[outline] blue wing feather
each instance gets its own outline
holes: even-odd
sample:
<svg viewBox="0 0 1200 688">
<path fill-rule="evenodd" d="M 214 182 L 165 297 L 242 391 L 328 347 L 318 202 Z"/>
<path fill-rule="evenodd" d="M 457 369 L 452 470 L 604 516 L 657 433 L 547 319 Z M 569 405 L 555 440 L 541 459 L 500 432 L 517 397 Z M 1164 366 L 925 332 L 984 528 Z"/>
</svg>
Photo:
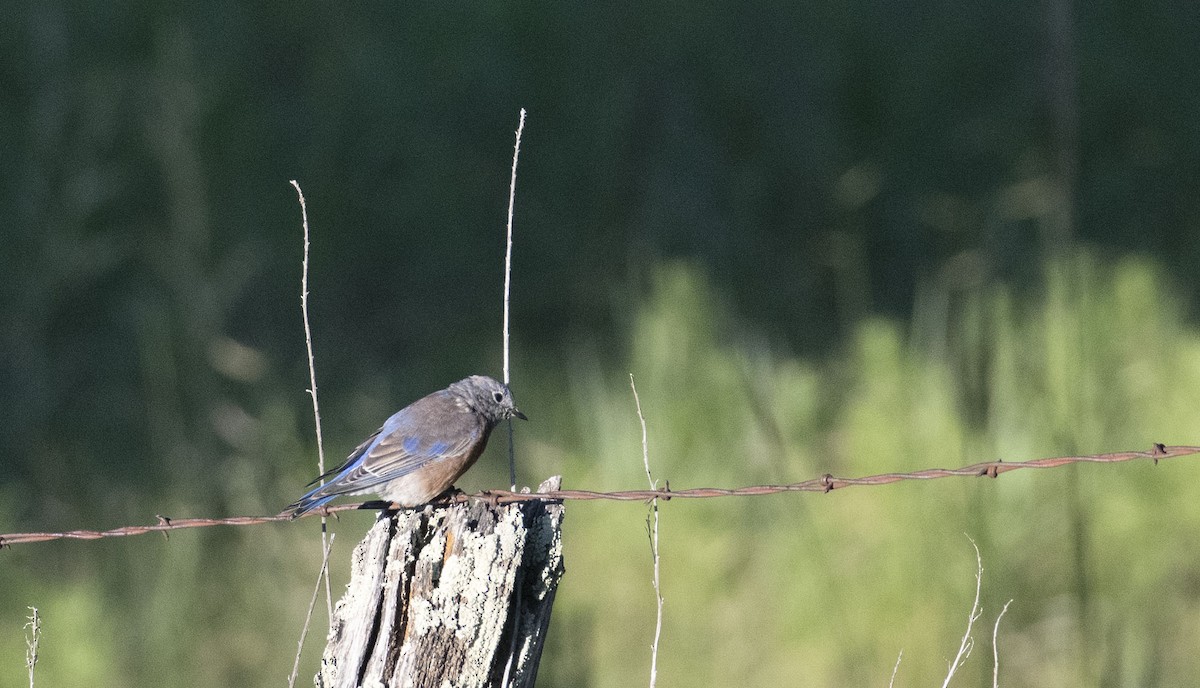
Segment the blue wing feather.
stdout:
<svg viewBox="0 0 1200 688">
<path fill-rule="evenodd" d="M 285 511 L 295 516 L 321 506 L 340 495 L 362 493 L 407 475 L 423 467 L 442 460 L 458 458 L 471 450 L 488 429 L 486 423 L 466 405 L 449 393 L 443 390 L 416 401 L 390 417 L 379 430 L 357 447 L 341 465 L 317 479 L 333 476 L 326 484 L 315 487 Z"/>
</svg>

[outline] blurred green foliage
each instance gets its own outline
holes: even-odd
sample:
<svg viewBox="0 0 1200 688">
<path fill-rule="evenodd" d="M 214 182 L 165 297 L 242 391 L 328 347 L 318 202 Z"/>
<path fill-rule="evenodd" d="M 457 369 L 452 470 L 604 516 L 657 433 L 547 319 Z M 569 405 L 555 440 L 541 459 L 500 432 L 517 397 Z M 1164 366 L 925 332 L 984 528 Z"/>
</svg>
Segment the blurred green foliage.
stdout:
<svg viewBox="0 0 1200 688">
<path fill-rule="evenodd" d="M 984 614 L 968 673 L 990 673 L 986 637 L 1002 602 L 1015 599 L 1000 631 L 1003 675 L 1014 685 L 1186 684 L 1200 669 L 1189 642 L 1199 610 L 1200 495 L 1192 459 L 1007 474 L 998 480 L 957 479 L 811 494 L 664 503 L 662 514 L 662 562 L 666 608 L 659 685 L 770 685 L 787 675 L 818 686 L 882 682 L 902 649 L 901 682 L 920 686 L 936 682 L 961 635 L 973 590 L 974 557 L 964 532 L 978 542 L 984 557 Z M 724 306 L 702 270 L 684 262 L 665 265 L 638 306 L 624 343 L 648 419 L 652 469 L 677 487 L 795 481 L 828 472 L 847 475 L 1120 449 L 1189 441 L 1200 403 L 1200 333 L 1182 323 L 1182 306 L 1147 260 L 1107 263 L 1080 252 L 1046 267 L 1045 295 L 1020 305 L 1004 287 L 960 295 L 949 319 L 921 312 L 916 320 L 957 325 L 914 329 L 881 317 L 862 322 L 843 353 L 817 366 L 768 345 Z M 0 663 L 20 667 L 23 604 L 41 605 L 45 628 L 39 672 L 47 684 L 271 684 L 286 674 L 319 559 L 315 528 L 301 523 L 83 543 L 20 546 L 5 552 L 0 585 L 5 592 Z M 629 685 L 644 680 L 654 619 L 644 506 L 590 501 L 569 504 L 566 537 L 568 572 L 560 591 L 541 677 L 542 685 Z M 570 485 L 602 490 L 637 488 L 643 481 L 637 421 L 625 374 L 585 356 L 534 371 L 521 381 L 521 402 L 534 419 L 516 435 L 521 474 L 528 480 L 561 471 Z M 270 479 L 264 456 L 284 465 L 293 447 L 258 447 L 228 458 L 231 514 L 274 511 L 299 488 L 299 480 Z M 354 514 L 339 520 L 335 580 L 345 580 L 346 552 L 365 530 L 370 515 Z M 495 448 L 462 485 L 469 489 L 505 482 L 503 452 Z M 262 425 L 250 432 L 262 440 L 298 431 Z M 191 501 L 157 504 L 170 513 L 187 513 Z M 305 659 L 310 668 L 321 645 L 318 630 Z M 130 521 L 147 520 L 137 501 L 128 507 Z"/>
<path fill-rule="evenodd" d="M 520 107 L 529 108 L 518 191 L 513 311 L 515 395 L 533 420 L 516 435 L 523 482 L 562 472 L 571 488 L 641 487 L 640 446 L 626 374 L 635 373 L 650 425 L 653 469 L 675 486 L 736 485 L 1145 447 L 1153 441 L 1195 444 L 1200 348 L 1196 330 L 1200 221 L 1196 9 L 1163 2 L 1070 5 L 1063 1 L 959 5 L 737 2 L 627 6 L 605 3 L 104 3 L 18 2 L 0 17 L 0 421 L 0 532 L 114 526 L 173 517 L 274 513 L 315 473 L 299 304 L 300 216 L 288 178 L 303 183 L 313 225 L 312 305 L 319 382 L 331 463 L 403 403 L 471 372 L 498 373 L 502 235 L 513 131 Z M 663 569 L 667 606 L 659 684 L 881 684 L 903 647 L 902 683 L 932 684 L 961 635 L 974 579 L 970 534 L 984 551 L 986 622 L 1010 596 L 1016 600 L 1001 632 L 1004 670 L 1014 685 L 1186 685 L 1197 672 L 1197 498 L 1190 459 L 1166 464 L 1094 467 L 839 492 L 663 505 Z M 300 524 L 13 548 L 0 554 L 0 687 L 23 682 L 21 626 L 29 604 L 45 616 L 39 682 L 49 685 L 277 685 L 287 673 L 318 563 L 314 529 Z M 541 684 L 626 686 L 644 681 L 653 616 L 643 510 L 634 504 L 570 504 L 567 567 Z M 495 449 L 461 487 L 505 485 L 502 453 Z M 370 516 L 340 520 L 336 576 Z M 303 658 L 311 675 L 321 631 Z M 986 674 L 981 645 L 970 667 Z"/>
<path fill-rule="evenodd" d="M 659 679 L 666 685 L 773 685 L 786 676 L 806 685 L 862 685 L 884 682 L 900 649 L 905 651 L 897 685 L 935 685 L 963 632 L 973 590 L 974 558 L 964 532 L 978 542 L 984 556 L 983 615 L 969 672 L 990 685 L 990 629 L 1004 600 L 1015 599 L 1001 629 L 1002 680 L 1013 685 L 1186 685 L 1200 668 L 1184 637 L 1193 631 L 1200 605 L 1196 584 L 1200 492 L 1189 478 L 1196 468 L 1185 459 L 1152 467 L 1149 463 L 1008 474 L 999 480 L 953 480 L 816 494 L 666 503 L 662 506 L 662 560 L 666 611 Z M 1200 333 L 1181 325 L 1182 308 L 1146 260 L 1108 264 L 1081 253 L 1047 266 L 1045 294 L 1021 305 L 1003 287 L 961 295 L 949 319 L 922 312 L 918 320 L 957 324 L 906 330 L 893 320 L 873 319 L 860 324 L 844 354 L 818 367 L 761 346 L 721 306 L 700 272 L 678 264 L 663 271 L 630 336 L 631 360 L 650 427 L 650 456 L 657 475 L 679 486 L 789 482 L 826 473 L 851 475 L 1149 446 L 1150 441 L 1191 442 L 1200 396 Z M 543 663 L 548 685 L 635 685 L 645 676 L 654 618 L 643 510 L 588 503 L 571 506 L 567 540 L 568 570 L 550 635 L 556 651 Z M 621 376 L 597 372 L 568 375 L 585 383 L 561 423 L 583 425 L 579 454 L 565 457 L 568 481 L 600 489 L 637 488 L 640 453 L 630 394 Z"/>
</svg>

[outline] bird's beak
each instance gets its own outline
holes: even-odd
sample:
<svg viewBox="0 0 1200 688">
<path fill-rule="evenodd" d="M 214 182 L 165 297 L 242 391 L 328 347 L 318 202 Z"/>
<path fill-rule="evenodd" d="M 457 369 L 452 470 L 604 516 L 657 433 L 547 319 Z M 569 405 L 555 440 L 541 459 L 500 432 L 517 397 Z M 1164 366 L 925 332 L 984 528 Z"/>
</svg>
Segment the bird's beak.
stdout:
<svg viewBox="0 0 1200 688">
<path fill-rule="evenodd" d="M 512 415 L 522 420 L 528 420 L 527 416 L 519 410 L 513 407 L 512 411 Z"/>
</svg>

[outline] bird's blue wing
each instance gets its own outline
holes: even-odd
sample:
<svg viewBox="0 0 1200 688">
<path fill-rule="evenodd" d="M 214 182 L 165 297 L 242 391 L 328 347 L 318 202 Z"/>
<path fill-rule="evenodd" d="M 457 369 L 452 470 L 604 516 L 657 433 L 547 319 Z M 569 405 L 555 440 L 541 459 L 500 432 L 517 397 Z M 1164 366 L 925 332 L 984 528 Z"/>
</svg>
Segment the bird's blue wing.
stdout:
<svg viewBox="0 0 1200 688">
<path fill-rule="evenodd" d="M 464 404 L 448 393 L 438 392 L 417 401 L 390 417 L 381 428 L 358 447 L 342 465 L 323 476 L 332 476 L 329 482 L 310 491 L 297 502 L 307 510 L 321 505 L 338 495 L 362 492 L 409 474 L 418 469 L 443 459 L 459 457 L 471 450 L 487 430 L 485 423 Z"/>
</svg>

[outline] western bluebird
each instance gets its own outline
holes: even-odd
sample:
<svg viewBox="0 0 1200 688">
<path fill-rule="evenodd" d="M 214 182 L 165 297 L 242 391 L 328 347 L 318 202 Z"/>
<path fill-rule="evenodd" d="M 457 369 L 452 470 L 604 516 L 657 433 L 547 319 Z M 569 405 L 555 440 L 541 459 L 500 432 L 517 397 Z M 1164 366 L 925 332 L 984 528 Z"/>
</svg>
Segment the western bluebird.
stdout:
<svg viewBox="0 0 1200 688">
<path fill-rule="evenodd" d="M 528 420 L 515 406 L 507 386 L 490 377 L 477 375 L 466 378 L 416 401 L 393 415 L 381 427 L 354 450 L 344 463 L 314 480 L 310 485 L 332 475 L 330 481 L 311 490 L 282 512 L 294 518 L 324 505 L 338 496 L 375 493 L 389 501 L 407 507 L 426 503 L 450 487 L 482 454 L 492 430 L 500 421 L 514 417 Z"/>
</svg>

